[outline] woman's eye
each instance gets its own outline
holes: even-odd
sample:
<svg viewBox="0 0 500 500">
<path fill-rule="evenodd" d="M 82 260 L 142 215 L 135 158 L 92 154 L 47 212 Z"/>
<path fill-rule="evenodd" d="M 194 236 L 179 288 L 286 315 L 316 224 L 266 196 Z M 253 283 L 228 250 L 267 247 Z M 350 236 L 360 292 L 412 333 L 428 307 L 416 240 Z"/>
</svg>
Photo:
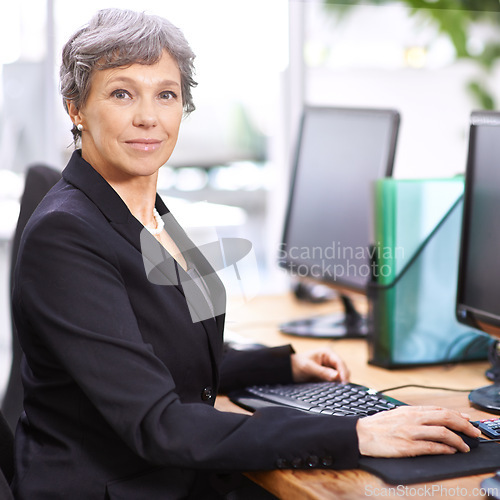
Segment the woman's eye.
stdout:
<svg viewBox="0 0 500 500">
<path fill-rule="evenodd" d="M 175 99 L 177 96 L 174 92 L 170 91 L 167 91 L 159 93 L 160 99 L 165 100 Z"/>
<path fill-rule="evenodd" d="M 118 99 L 125 99 L 130 98 L 130 94 L 126 91 L 124 90 L 117 90 L 112 93 L 112 96 Z"/>
</svg>

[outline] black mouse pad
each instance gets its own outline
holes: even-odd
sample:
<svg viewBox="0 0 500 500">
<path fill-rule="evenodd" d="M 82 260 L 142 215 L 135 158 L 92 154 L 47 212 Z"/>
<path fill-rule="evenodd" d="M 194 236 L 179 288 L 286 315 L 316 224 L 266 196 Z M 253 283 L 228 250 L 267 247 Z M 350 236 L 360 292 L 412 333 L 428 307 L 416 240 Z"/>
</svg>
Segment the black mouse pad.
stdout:
<svg viewBox="0 0 500 500">
<path fill-rule="evenodd" d="M 360 468 L 380 477 L 389 484 L 408 484 L 434 481 L 456 477 L 486 473 L 500 469 L 500 445 L 496 443 L 480 443 L 478 447 L 467 453 L 457 453 L 453 455 L 445 455 L 423 456 L 408 458 L 383 458 L 361 457 L 359 464 Z"/>
</svg>

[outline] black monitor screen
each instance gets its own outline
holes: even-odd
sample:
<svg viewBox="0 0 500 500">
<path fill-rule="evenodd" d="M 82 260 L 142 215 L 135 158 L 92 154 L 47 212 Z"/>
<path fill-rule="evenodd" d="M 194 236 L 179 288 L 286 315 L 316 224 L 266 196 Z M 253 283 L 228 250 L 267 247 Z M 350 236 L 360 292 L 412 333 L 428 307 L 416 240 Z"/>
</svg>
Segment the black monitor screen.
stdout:
<svg viewBox="0 0 500 500">
<path fill-rule="evenodd" d="M 500 323 L 500 112 L 477 112 L 472 114 L 470 132 L 463 220 L 458 292 L 457 297 L 457 316 L 460 321 L 490 333 L 496 333 Z"/>
<path fill-rule="evenodd" d="M 356 291 L 363 291 L 370 279 L 370 247 L 372 243 L 373 209 L 373 180 L 392 174 L 396 141 L 399 124 L 399 114 L 392 110 L 307 107 L 304 111 L 298 145 L 283 239 L 278 262 L 294 276 L 310 278 Z"/>
</svg>

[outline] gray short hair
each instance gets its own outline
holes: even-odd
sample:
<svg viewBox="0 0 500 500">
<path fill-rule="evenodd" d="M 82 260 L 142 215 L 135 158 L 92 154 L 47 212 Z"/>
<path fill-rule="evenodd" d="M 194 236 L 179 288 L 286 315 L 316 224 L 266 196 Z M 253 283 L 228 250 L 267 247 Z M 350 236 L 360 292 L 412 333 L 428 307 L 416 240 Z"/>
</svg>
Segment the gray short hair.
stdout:
<svg viewBox="0 0 500 500">
<path fill-rule="evenodd" d="M 112 8 L 101 10 L 92 18 L 88 24 L 73 34 L 63 48 L 60 72 L 60 86 L 64 105 L 67 112 L 67 101 L 71 101 L 79 109 L 84 105 L 89 95 L 93 71 L 124 66 L 136 63 L 153 64 L 159 61 L 165 49 L 177 62 L 181 75 L 181 86 L 184 112 L 188 114 L 195 109 L 190 89 L 198 84 L 193 80 L 194 68 L 193 61 L 195 56 L 181 31 L 167 20 L 161 17 L 133 11 Z M 75 142 L 81 135 L 74 125 L 72 131 Z"/>
</svg>

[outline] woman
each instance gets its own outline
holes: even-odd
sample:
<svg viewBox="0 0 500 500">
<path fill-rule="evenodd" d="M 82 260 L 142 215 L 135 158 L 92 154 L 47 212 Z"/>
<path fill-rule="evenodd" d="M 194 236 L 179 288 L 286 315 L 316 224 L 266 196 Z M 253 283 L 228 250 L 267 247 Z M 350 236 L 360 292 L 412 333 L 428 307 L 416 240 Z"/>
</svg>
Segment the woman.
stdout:
<svg viewBox="0 0 500 500">
<path fill-rule="evenodd" d="M 449 428 L 475 436 L 479 432 L 459 413 L 437 408 L 404 408 L 362 419 L 312 416 L 291 409 L 269 408 L 257 411 L 253 416 L 219 412 L 212 407 L 218 388 L 265 382 L 288 382 L 314 378 L 347 380 L 347 369 L 335 354 L 325 350 L 296 356 L 288 346 L 243 354 L 222 352 L 223 314 L 218 314 L 225 298 L 221 283 L 211 275 L 209 265 L 194 248 L 156 193 L 157 170 L 167 161 L 175 145 L 182 116 L 194 109 L 191 96 L 193 55 L 179 30 L 162 18 L 114 9 L 101 11 L 64 46 L 61 73 L 61 91 L 77 139 L 81 140 L 81 150 L 75 151 L 59 182 L 41 203 L 25 229 L 19 253 L 14 292 L 14 313 L 24 354 L 25 413 L 19 423 L 16 438 L 16 476 L 12 488 L 19 499 L 129 498 L 133 499 L 218 498 L 216 473 L 284 467 L 356 468 L 359 455 L 396 456 L 467 451 L 467 446 Z M 142 241 L 150 248 L 166 250 L 172 258 L 156 263 L 146 275 Z M 193 302 L 184 289 L 196 278 L 198 296 Z M 192 302 L 214 312 L 194 319 Z"/>
</svg>

